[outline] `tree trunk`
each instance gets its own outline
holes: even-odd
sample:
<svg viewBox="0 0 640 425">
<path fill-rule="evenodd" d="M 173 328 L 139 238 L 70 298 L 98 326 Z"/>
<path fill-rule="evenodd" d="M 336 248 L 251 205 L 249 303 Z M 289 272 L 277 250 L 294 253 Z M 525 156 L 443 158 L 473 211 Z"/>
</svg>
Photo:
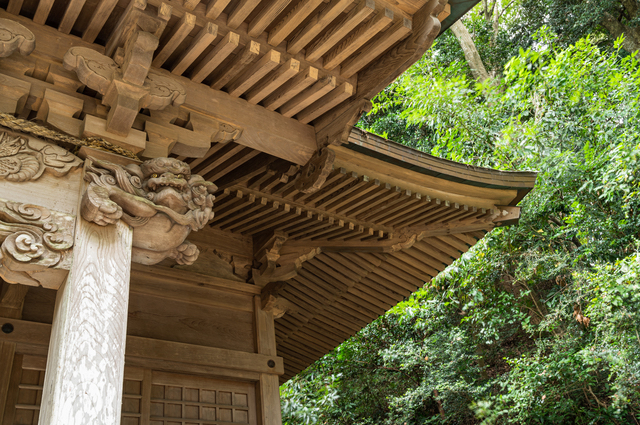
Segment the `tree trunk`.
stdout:
<svg viewBox="0 0 640 425">
<path fill-rule="evenodd" d="M 467 62 L 471 69 L 473 77 L 480 82 L 482 82 L 489 78 L 489 76 L 483 63 L 479 53 L 467 29 L 460 19 L 450 27 L 456 37 L 459 41 L 464 53 Z"/>
<path fill-rule="evenodd" d="M 631 53 L 640 49 L 640 32 L 638 28 L 628 27 L 616 19 L 609 13 L 605 13 L 601 22 L 601 23 L 607 30 L 613 38 L 618 38 L 622 33 L 625 36 L 623 44 L 624 49 Z"/>
</svg>

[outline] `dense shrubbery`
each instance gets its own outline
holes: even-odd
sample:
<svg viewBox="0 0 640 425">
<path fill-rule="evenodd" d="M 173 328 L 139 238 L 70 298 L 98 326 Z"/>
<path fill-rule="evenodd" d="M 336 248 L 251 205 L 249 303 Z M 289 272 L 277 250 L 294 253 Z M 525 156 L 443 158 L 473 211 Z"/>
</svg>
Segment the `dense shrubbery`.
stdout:
<svg viewBox="0 0 640 425">
<path fill-rule="evenodd" d="M 601 49 L 587 37 L 568 47 L 557 45 L 555 36 L 543 28 L 536 36 L 534 46 L 509 59 L 501 77 L 481 85 L 468 78 L 464 64 L 454 58 L 443 67 L 437 47 L 377 98 L 372 114 L 361 122 L 362 127 L 447 159 L 508 170 L 538 170 L 539 176 L 536 188 L 522 201 L 523 215 L 518 226 L 494 230 L 464 256 L 422 289 L 282 387 L 284 421 L 288 424 L 318 423 L 333 424 L 525 423 L 640 424 L 640 136 L 640 67 L 636 57 L 619 50 L 620 43 Z"/>
</svg>

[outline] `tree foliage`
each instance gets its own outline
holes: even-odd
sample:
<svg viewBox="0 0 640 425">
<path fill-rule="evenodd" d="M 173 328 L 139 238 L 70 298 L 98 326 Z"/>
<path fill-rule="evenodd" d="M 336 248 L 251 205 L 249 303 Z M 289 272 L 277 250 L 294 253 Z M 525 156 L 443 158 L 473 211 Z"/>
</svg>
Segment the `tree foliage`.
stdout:
<svg viewBox="0 0 640 425">
<path fill-rule="evenodd" d="M 531 423 L 640 424 L 640 163 L 640 65 L 636 55 L 622 52 L 622 39 L 608 47 L 587 36 L 568 46 L 546 26 L 531 36 L 531 44 L 506 61 L 500 78 L 480 84 L 471 79 L 463 59 L 455 52 L 442 53 L 443 46 L 452 46 L 447 38 L 376 98 L 372 113 L 361 121 L 360 126 L 434 155 L 465 163 L 508 170 L 536 170 L 540 174 L 535 188 L 521 203 L 523 215 L 518 226 L 496 229 L 430 283 L 282 387 L 284 423 L 289 424 L 328 424 Z"/>
</svg>

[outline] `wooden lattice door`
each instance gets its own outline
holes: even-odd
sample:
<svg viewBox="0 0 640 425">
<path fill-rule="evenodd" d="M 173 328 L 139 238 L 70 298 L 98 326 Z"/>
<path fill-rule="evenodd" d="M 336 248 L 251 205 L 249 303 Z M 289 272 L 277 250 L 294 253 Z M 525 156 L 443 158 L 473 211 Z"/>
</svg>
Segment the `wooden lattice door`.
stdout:
<svg viewBox="0 0 640 425">
<path fill-rule="evenodd" d="M 220 380 L 197 376 L 159 372 L 138 368 L 125 368 L 121 425 L 199 425 L 234 424 L 257 425 L 255 390 L 255 383 Z M 46 362 L 44 358 L 29 356 L 16 355 L 10 385 L 9 408 L 0 424 L 5 425 L 37 425 L 42 393 L 42 387 Z"/>
</svg>

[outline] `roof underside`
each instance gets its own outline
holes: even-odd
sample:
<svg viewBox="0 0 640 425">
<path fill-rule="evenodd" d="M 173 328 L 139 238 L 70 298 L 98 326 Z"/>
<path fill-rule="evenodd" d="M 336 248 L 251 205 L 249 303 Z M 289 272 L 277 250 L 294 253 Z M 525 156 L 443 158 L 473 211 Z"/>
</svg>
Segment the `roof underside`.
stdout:
<svg viewBox="0 0 640 425">
<path fill-rule="evenodd" d="M 281 256 L 304 257 L 301 269 L 277 293 L 290 304 L 290 310 L 276 322 L 278 354 L 285 359 L 284 381 L 301 371 L 423 285 L 458 258 L 495 226 L 513 222 L 506 218 L 502 221 L 506 209 L 532 189 L 536 173 L 507 172 L 466 166 L 424 154 L 354 128 L 348 145 L 332 148 L 336 154 L 336 165 L 319 191 L 310 195 L 295 189 L 295 177 L 287 181 L 280 170 L 289 169 L 280 160 L 239 145 L 218 146 L 204 159 L 180 158 L 190 163 L 193 170 L 219 185 L 211 227 L 217 230 L 251 238 L 255 243 L 276 231 L 288 235 Z M 403 169 L 415 178 L 396 184 L 390 176 L 400 176 Z M 321 250 L 309 259 L 306 255 L 315 247 Z M 425 231 L 415 240 L 411 235 Z"/>
</svg>

